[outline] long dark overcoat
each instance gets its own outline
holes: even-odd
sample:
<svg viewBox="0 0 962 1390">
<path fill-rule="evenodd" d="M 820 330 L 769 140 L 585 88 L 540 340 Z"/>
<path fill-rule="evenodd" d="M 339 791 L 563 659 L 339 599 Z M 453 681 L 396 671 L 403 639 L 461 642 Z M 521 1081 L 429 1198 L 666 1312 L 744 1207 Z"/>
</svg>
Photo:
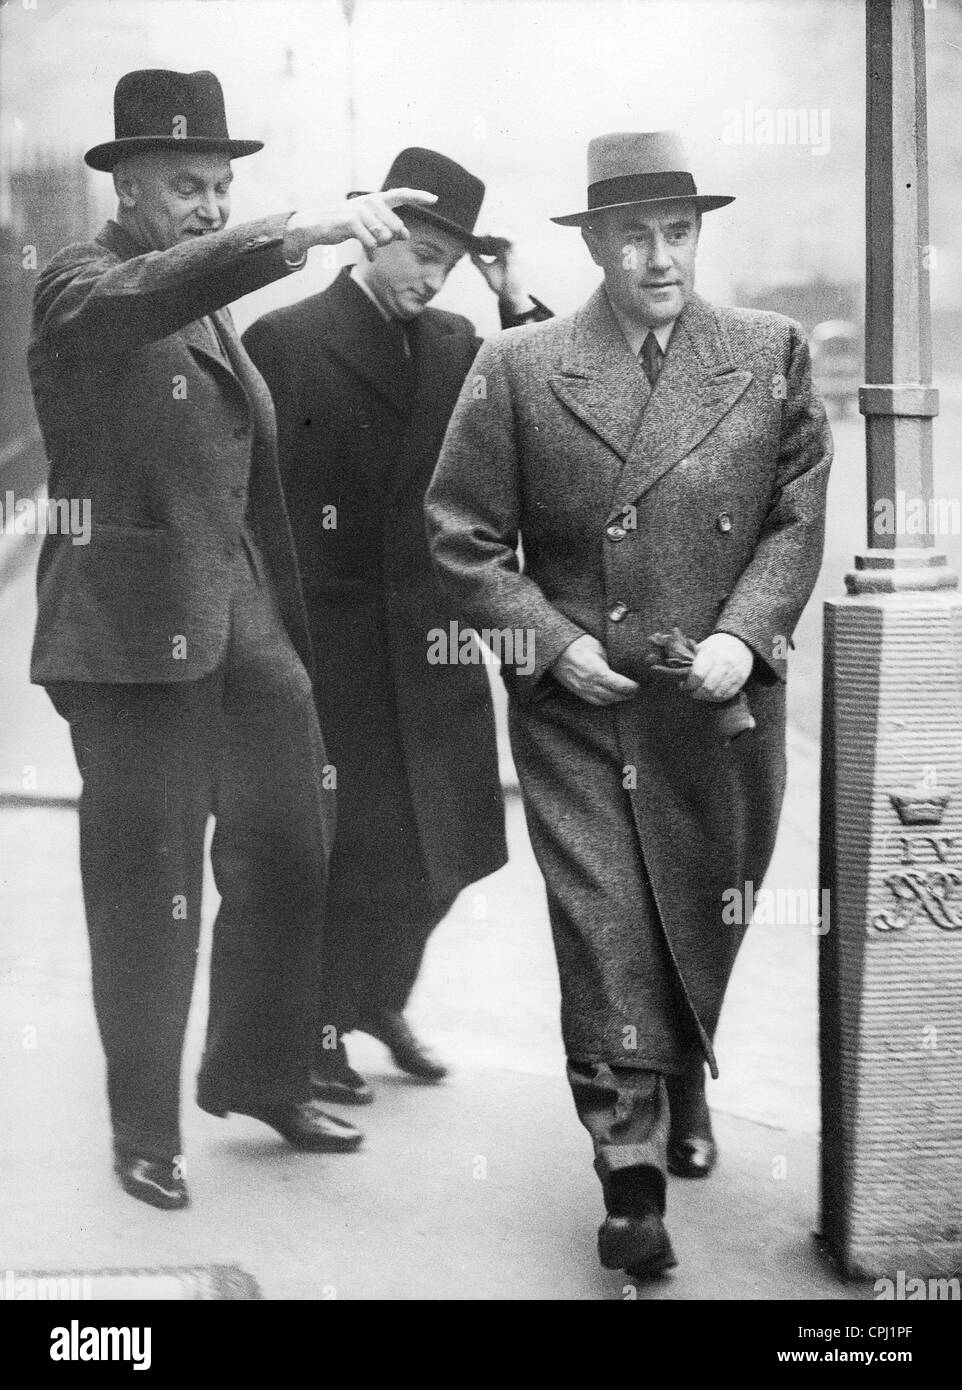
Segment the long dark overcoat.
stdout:
<svg viewBox="0 0 962 1390">
<path fill-rule="evenodd" d="M 784 788 L 784 677 L 787 644 L 820 568 L 831 440 L 823 408 L 812 391 L 808 349 L 800 326 L 776 314 L 716 308 L 693 296 L 678 320 L 654 393 L 616 324 L 602 286 L 576 314 L 523 332 L 508 331 L 485 343 L 461 394 L 427 499 L 428 528 L 437 569 L 454 600 L 477 627 L 528 629 L 535 634 L 536 660 L 530 675 L 507 669 L 513 746 L 535 851 L 545 875 L 562 983 L 562 1027 L 569 1056 L 680 1071 L 699 1043 L 715 1073 L 711 1039 L 743 929 L 726 924 L 724 891 L 760 883 L 769 864 Z M 747 692 L 759 727 L 726 747 L 718 736 L 717 711 L 650 673 L 643 663 L 647 635 L 677 627 L 698 642 L 716 630 L 736 634 L 757 653 Z M 603 642 L 612 667 L 640 682 L 640 694 L 624 704 L 594 708 L 561 688 L 548 670 L 561 651 L 584 632 Z"/>
<path fill-rule="evenodd" d="M 463 887 L 498 869 L 506 860 L 503 811 L 489 683 L 483 665 L 432 664 L 428 659 L 432 629 L 447 629 L 458 613 L 433 572 L 424 530 L 423 500 L 454 404 L 480 342 L 471 323 L 462 316 L 429 308 L 408 329 L 412 357 L 405 360 L 399 339 L 345 269 L 324 292 L 264 316 L 245 332 L 243 342 L 275 397 L 283 481 L 300 564 L 317 667 L 316 696 L 327 749 L 338 771 L 339 825 L 331 892 L 339 897 L 425 898 L 446 906 Z"/>
</svg>

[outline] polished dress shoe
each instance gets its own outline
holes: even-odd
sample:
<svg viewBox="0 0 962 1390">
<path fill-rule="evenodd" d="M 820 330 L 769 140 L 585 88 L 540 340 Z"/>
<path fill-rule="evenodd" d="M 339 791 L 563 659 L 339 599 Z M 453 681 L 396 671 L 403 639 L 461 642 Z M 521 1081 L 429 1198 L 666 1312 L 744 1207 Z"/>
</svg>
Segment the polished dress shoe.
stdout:
<svg viewBox="0 0 962 1390">
<path fill-rule="evenodd" d="M 425 1082 L 438 1083 L 448 1075 L 447 1068 L 429 1053 L 418 1040 L 402 1014 L 398 1012 L 385 1012 L 357 1026 L 383 1043 L 388 1047 L 395 1063 L 401 1070 Z"/>
<path fill-rule="evenodd" d="M 710 1174 L 717 1162 L 717 1148 L 712 1133 L 710 1114 L 705 1095 L 704 1066 L 700 1058 L 685 1074 L 667 1077 L 670 1114 L 670 1123 L 667 1147 L 667 1168 L 672 1175 L 685 1178 L 704 1178 Z"/>
<path fill-rule="evenodd" d="M 119 1153 L 115 1154 L 114 1166 L 116 1173 L 124 1190 L 137 1199 L 161 1209 L 170 1210 L 181 1209 L 189 1205 L 190 1200 L 185 1181 L 174 1174 L 174 1161 L 170 1159 L 160 1161 L 134 1154 Z"/>
<path fill-rule="evenodd" d="M 322 1049 L 317 1054 L 311 1074 L 311 1085 L 314 1098 L 336 1103 L 357 1105 L 368 1104 L 373 1101 L 373 1093 L 368 1081 L 350 1066 L 344 1042 L 339 1042 L 337 1048 L 327 1051 Z"/>
<path fill-rule="evenodd" d="M 632 1277 L 642 1279 L 656 1277 L 674 1267 L 677 1263 L 667 1231 L 660 1216 L 653 1211 L 639 1216 L 608 1215 L 599 1230 L 598 1237 L 599 1260 L 605 1269 L 622 1269 Z"/>
<path fill-rule="evenodd" d="M 314 1099 L 295 1103 L 270 1104 L 218 1102 L 198 1095 L 198 1105 L 207 1112 L 224 1118 L 229 1113 L 243 1114 L 258 1120 L 276 1130 L 296 1149 L 314 1152 L 349 1152 L 358 1148 L 363 1139 L 362 1133 L 353 1126 L 323 1111 Z"/>
<path fill-rule="evenodd" d="M 710 1174 L 717 1162 L 717 1147 L 711 1135 L 692 1134 L 669 1139 L 667 1153 L 667 1169 L 672 1175 L 687 1178 L 704 1178 Z"/>
</svg>

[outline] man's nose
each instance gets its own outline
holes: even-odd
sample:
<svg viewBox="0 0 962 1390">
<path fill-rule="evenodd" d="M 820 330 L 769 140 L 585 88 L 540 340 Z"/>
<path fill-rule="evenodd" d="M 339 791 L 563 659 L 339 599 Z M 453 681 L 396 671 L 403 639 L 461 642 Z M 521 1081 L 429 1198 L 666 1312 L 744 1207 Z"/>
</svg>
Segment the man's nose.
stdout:
<svg viewBox="0 0 962 1390">
<path fill-rule="evenodd" d="M 650 243 L 648 255 L 648 265 L 650 269 L 667 270 L 671 268 L 672 262 L 668 244 L 664 237 L 656 234 Z"/>
<path fill-rule="evenodd" d="M 207 194 L 203 197 L 196 210 L 198 214 L 203 220 L 211 222 L 219 222 L 221 219 L 221 209 L 216 197 L 212 192 Z"/>
<path fill-rule="evenodd" d="M 426 286 L 436 295 L 443 286 L 445 278 L 445 270 L 440 265 L 426 268 L 424 278 Z"/>
</svg>

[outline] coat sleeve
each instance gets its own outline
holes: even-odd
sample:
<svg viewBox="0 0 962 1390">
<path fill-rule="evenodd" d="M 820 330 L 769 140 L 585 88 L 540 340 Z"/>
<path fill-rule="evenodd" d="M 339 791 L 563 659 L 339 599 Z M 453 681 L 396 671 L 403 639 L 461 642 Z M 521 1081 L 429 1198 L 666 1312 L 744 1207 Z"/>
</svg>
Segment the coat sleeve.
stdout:
<svg viewBox="0 0 962 1390">
<path fill-rule="evenodd" d="M 505 671 L 519 698 L 537 699 L 540 682 L 561 652 L 585 632 L 551 604 L 539 586 L 522 571 L 517 552 L 521 511 L 521 496 L 514 406 L 503 338 L 495 338 L 484 344 L 462 388 L 426 498 L 425 515 L 429 543 L 438 579 L 469 623 L 477 629 L 508 629 L 527 634 L 522 646 L 515 640 L 514 650 L 535 651 L 530 671 Z"/>
<path fill-rule="evenodd" d="M 529 295 L 533 308 L 519 315 L 512 314 L 506 310 L 499 304 L 499 311 L 502 330 L 503 329 L 546 321 L 554 317 L 553 312 L 533 295 Z"/>
<path fill-rule="evenodd" d="M 812 591 L 821 565 L 824 541 L 826 492 L 833 451 L 832 438 L 824 407 L 813 386 L 809 351 L 802 327 L 792 322 L 777 469 L 768 511 L 755 551 L 715 624 L 715 631 L 731 633 L 746 642 L 756 653 L 756 673 L 766 681 L 785 678 L 787 650 L 794 629 Z"/>
<path fill-rule="evenodd" d="M 152 251 L 121 261 L 104 247 L 102 256 L 90 255 L 90 248 L 66 248 L 41 272 L 34 295 L 34 337 L 54 349 L 89 354 L 120 353 L 170 335 L 191 322 L 297 269 L 283 258 L 284 231 L 289 212 L 189 240 L 164 251 Z"/>
</svg>

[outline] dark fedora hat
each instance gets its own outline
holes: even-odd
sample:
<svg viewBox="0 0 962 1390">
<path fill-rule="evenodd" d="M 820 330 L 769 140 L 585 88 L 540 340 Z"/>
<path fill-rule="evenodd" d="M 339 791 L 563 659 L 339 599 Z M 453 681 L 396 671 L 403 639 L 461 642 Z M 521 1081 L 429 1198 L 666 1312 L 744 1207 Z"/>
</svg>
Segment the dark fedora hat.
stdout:
<svg viewBox="0 0 962 1390">
<path fill-rule="evenodd" d="M 92 147 L 85 155 L 85 162 L 94 169 L 109 173 L 119 160 L 130 155 L 169 149 L 196 152 L 223 152 L 233 158 L 252 154 L 263 148 L 263 141 L 235 140 L 228 135 L 222 88 L 214 73 L 207 71 L 181 73 L 168 70 L 148 69 L 128 72 L 117 83 L 114 98 L 115 139 Z"/>
<path fill-rule="evenodd" d="M 484 255 L 494 255 L 504 244 L 503 238 L 477 237 L 473 232 L 485 191 L 483 182 L 453 160 L 437 152 L 425 148 L 410 147 L 401 151 L 393 161 L 381 189 L 404 188 L 417 189 L 436 194 L 438 201 L 429 208 L 418 207 L 409 209 L 419 218 L 441 228 L 465 244 L 470 251 Z M 364 191 L 349 192 L 348 197 L 364 196 Z M 403 205 L 394 210 L 403 216 L 405 209 Z"/>
<path fill-rule="evenodd" d="M 553 222 L 563 225 L 581 225 L 601 211 L 643 203 L 657 203 L 685 199 L 703 211 L 720 208 L 734 201 L 734 196 L 698 194 L 694 179 L 687 167 L 688 159 L 679 136 L 673 130 L 641 133 L 619 132 L 596 137 L 589 142 L 587 159 L 588 181 L 588 209 L 583 212 L 551 218 Z"/>
</svg>

